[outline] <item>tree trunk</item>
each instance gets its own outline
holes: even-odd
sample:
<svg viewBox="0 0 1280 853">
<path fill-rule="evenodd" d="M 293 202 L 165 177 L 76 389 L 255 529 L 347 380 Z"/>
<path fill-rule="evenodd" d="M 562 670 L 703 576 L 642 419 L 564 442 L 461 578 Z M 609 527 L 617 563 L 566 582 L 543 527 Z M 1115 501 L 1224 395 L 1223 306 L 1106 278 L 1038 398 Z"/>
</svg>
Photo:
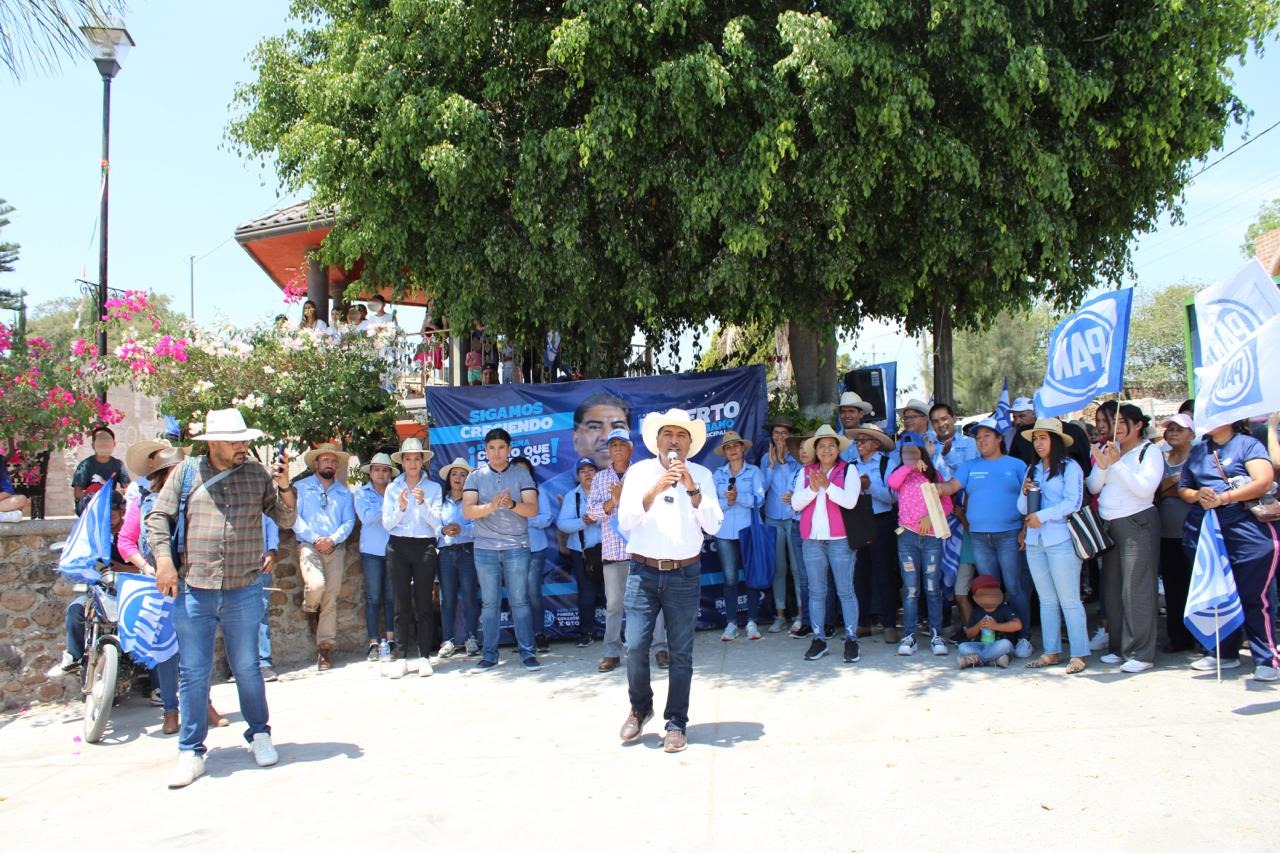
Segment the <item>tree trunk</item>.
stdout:
<svg viewBox="0 0 1280 853">
<path fill-rule="evenodd" d="M 806 417 L 830 418 L 837 401 L 836 353 L 836 342 L 833 334 L 820 336 L 816 331 L 793 323 L 788 323 L 788 344 L 793 370 L 798 405 Z"/>
<path fill-rule="evenodd" d="M 934 309 L 932 340 L 932 361 L 933 385 L 932 392 L 934 401 L 954 406 L 954 370 L 952 325 L 950 307 L 939 303 Z"/>
<path fill-rule="evenodd" d="M 794 370 L 790 353 L 790 341 L 789 337 L 790 321 L 785 321 L 774 328 L 774 340 L 776 356 L 774 386 L 779 390 L 786 393 L 794 390 Z"/>
</svg>

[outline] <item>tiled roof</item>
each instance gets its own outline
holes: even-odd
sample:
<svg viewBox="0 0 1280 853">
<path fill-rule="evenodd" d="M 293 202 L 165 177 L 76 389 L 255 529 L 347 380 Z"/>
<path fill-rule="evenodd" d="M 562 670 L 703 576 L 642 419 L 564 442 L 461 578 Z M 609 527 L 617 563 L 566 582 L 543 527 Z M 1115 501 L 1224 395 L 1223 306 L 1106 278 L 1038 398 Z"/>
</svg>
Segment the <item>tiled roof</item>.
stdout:
<svg viewBox="0 0 1280 853">
<path fill-rule="evenodd" d="M 309 200 L 285 207 L 258 218 L 249 221 L 236 228 L 235 235 L 237 241 L 242 243 L 265 237 L 323 228 L 331 228 L 334 224 L 334 216 L 336 209 L 332 207 L 314 210 Z"/>
</svg>

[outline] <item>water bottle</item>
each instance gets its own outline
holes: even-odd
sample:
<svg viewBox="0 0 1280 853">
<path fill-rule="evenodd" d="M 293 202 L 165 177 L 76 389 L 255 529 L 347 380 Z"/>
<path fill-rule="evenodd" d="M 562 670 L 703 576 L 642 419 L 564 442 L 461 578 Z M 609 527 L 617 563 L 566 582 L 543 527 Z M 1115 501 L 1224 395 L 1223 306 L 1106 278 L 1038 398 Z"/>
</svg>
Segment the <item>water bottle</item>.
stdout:
<svg viewBox="0 0 1280 853">
<path fill-rule="evenodd" d="M 988 628 L 984 628 L 981 632 L 981 642 L 984 644 L 991 644 L 995 642 L 995 630 Z"/>
<path fill-rule="evenodd" d="M 1027 511 L 1027 515 L 1038 513 L 1040 511 L 1042 503 L 1042 495 L 1039 486 L 1032 482 L 1029 486 L 1026 495 Z"/>
<path fill-rule="evenodd" d="M 388 640 L 384 637 L 379 641 L 378 650 L 378 661 L 381 663 L 386 663 L 390 661 L 390 649 Z"/>
</svg>

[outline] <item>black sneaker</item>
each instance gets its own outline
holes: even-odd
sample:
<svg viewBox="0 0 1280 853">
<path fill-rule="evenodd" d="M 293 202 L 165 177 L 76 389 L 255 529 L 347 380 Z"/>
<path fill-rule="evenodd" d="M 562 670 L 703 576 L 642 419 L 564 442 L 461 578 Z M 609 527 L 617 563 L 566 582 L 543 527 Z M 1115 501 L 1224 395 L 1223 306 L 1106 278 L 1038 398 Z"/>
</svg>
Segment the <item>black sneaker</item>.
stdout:
<svg viewBox="0 0 1280 853">
<path fill-rule="evenodd" d="M 535 637 L 535 652 L 545 653 L 550 651 L 549 642 L 548 638 L 540 634 Z"/>
<path fill-rule="evenodd" d="M 808 636 L 812 633 L 811 627 L 807 624 L 803 624 L 797 628 L 793 628 L 788 632 L 790 637 L 797 639 L 802 639 Z"/>
<path fill-rule="evenodd" d="M 366 660 L 370 662 L 376 662 L 378 659 L 378 642 L 370 642 L 367 650 Z"/>
<path fill-rule="evenodd" d="M 592 639 L 588 636 L 584 636 L 577 639 L 576 646 L 579 648 L 585 648 L 591 645 Z"/>
<path fill-rule="evenodd" d="M 531 672 L 540 670 L 542 668 L 540 663 L 536 657 L 530 657 L 523 660 L 523 665 L 526 670 Z"/>
<path fill-rule="evenodd" d="M 475 665 L 478 670 L 486 670 L 497 666 L 497 661 L 493 661 L 481 658 Z"/>
<path fill-rule="evenodd" d="M 804 655 L 804 659 L 808 661 L 814 661 L 828 654 L 828 646 L 825 640 L 814 637 L 808 649 Z"/>
<path fill-rule="evenodd" d="M 846 638 L 844 642 L 843 653 L 844 662 L 849 663 L 857 663 L 860 659 L 859 645 L 856 639 Z"/>
</svg>

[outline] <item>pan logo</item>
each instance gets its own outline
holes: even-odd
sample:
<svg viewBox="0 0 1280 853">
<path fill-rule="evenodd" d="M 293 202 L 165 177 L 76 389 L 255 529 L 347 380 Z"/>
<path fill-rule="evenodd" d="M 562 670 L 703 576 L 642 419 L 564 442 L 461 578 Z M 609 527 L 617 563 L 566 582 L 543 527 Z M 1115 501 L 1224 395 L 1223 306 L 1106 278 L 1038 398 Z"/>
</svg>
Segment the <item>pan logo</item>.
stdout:
<svg viewBox="0 0 1280 853">
<path fill-rule="evenodd" d="M 1091 392 L 1106 382 L 1109 366 L 1111 343 L 1115 329 L 1115 304 L 1109 302 L 1081 310 L 1061 332 L 1057 339 L 1049 373 L 1046 377 L 1046 386 L 1053 391 L 1070 396 Z"/>
<path fill-rule="evenodd" d="M 1260 327 L 1263 319 L 1255 308 L 1237 300 L 1229 299 L 1218 299 L 1208 304 L 1206 315 L 1210 321 L 1210 328 L 1201 330 L 1200 335 L 1206 342 L 1206 349 L 1202 362 L 1209 365 L 1214 364 L 1224 358 L 1237 346 Z"/>
<path fill-rule="evenodd" d="M 1210 399 L 1213 406 L 1220 409 L 1233 408 L 1260 402 L 1262 398 L 1259 376 L 1257 349 L 1257 339 L 1251 340 L 1224 364 L 1219 375 L 1210 392 Z"/>
</svg>

